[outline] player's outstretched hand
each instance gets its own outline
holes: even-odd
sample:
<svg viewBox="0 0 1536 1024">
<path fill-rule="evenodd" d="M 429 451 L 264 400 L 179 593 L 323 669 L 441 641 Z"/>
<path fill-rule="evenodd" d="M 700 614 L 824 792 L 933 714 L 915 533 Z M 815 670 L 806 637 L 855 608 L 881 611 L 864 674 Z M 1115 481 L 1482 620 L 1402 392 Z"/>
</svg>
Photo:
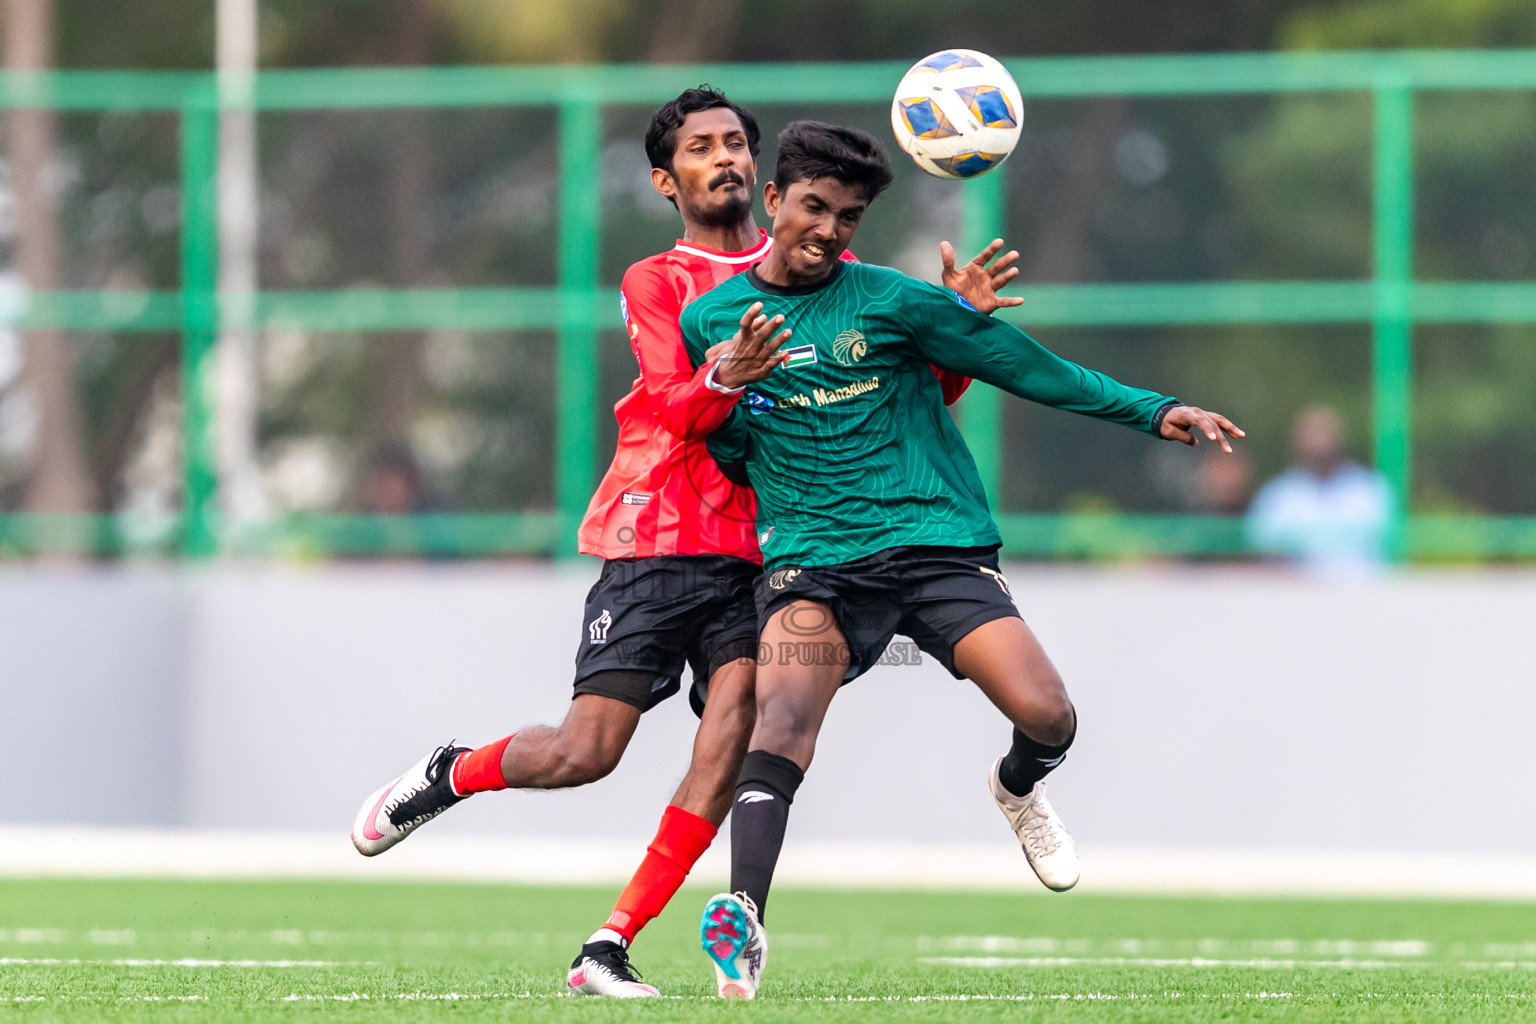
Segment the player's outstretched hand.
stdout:
<svg viewBox="0 0 1536 1024">
<path fill-rule="evenodd" d="M 996 293 L 1019 275 L 1019 269 L 1012 265 L 1019 259 L 1019 252 L 1012 250 L 992 262 L 1004 245 L 1003 238 L 995 240 L 971 261 L 962 267 L 956 268 L 954 250 L 948 241 L 941 242 L 942 280 L 944 285 L 961 295 L 979 312 L 989 314 L 1002 307 L 1021 305 L 1024 300 L 1019 297 L 1002 297 Z"/>
<path fill-rule="evenodd" d="M 724 346 L 716 364 L 715 381 L 722 386 L 733 389 L 764 379 L 787 359 L 787 353 L 779 353 L 780 346 L 792 336 L 789 329 L 779 330 L 786 319 L 780 314 L 770 319 L 762 314 L 763 304 L 759 302 L 752 305 L 742 317 L 738 331 Z"/>
<path fill-rule="evenodd" d="M 1161 437 L 1192 446 L 1198 445 L 1202 434 L 1208 439 L 1219 444 L 1224 451 L 1230 454 L 1233 450 L 1227 437 L 1242 438 L 1246 433 L 1222 415 L 1187 405 L 1177 405 L 1170 409 L 1163 418 L 1160 429 Z"/>
</svg>

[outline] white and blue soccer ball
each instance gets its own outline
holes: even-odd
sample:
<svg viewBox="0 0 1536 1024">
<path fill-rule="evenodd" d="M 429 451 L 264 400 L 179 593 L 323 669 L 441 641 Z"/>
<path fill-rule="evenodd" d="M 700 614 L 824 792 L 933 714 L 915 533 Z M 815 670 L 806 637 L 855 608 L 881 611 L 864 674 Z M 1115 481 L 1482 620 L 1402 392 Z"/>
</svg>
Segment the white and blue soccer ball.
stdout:
<svg viewBox="0 0 1536 1024">
<path fill-rule="evenodd" d="M 892 125 L 898 145 L 925 171 L 941 178 L 964 179 L 976 177 L 1003 163 L 1019 141 L 1023 117 L 1023 103 L 1017 85 L 1000 62 L 984 53 L 965 49 L 952 49 L 933 54 L 911 67 L 897 87 L 891 110 Z"/>
</svg>

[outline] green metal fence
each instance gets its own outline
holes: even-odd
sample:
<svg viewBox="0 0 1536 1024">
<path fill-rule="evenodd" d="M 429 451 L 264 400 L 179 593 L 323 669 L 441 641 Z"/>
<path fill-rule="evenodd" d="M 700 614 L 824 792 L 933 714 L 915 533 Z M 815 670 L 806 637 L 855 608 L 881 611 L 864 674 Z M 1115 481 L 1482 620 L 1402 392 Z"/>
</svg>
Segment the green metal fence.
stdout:
<svg viewBox="0 0 1536 1024">
<path fill-rule="evenodd" d="M 710 80 L 744 103 L 885 103 L 903 65 L 869 64 L 380 69 L 263 72 L 258 76 L 253 103 L 261 111 L 428 107 L 541 106 L 559 109 L 558 285 L 553 288 L 370 290 L 260 293 L 251 327 L 287 325 L 314 330 L 384 330 L 441 327 L 557 330 L 556 511 L 544 513 L 424 516 L 402 522 L 351 516 L 297 516 L 237 531 L 218 520 L 211 356 L 223 316 L 216 285 L 217 224 L 215 188 L 220 94 L 210 73 L 73 72 L 0 76 L 0 107 L 177 112 L 181 123 L 182 287 L 176 292 L 65 292 L 34 294 L 13 326 L 122 331 L 178 329 L 183 339 L 184 508 L 175 524 L 142 523 L 123 517 L 0 516 L 0 550 L 33 550 L 58 545 L 118 550 L 172 536 L 182 553 L 376 551 L 570 553 L 577 522 L 602 466 L 597 444 L 596 333 L 615 307 L 616 295 L 599 287 L 601 133 L 604 105 L 660 104 L 687 83 Z M 1414 52 L 1006 60 L 1025 97 L 1156 96 L 1366 91 L 1374 99 L 1373 277 L 1360 281 L 1028 286 L 1021 289 L 1030 326 L 1091 326 L 1369 322 L 1373 329 L 1373 451 L 1397 498 L 1396 549 L 1410 557 L 1536 556 L 1536 517 L 1415 516 L 1407 513 L 1412 445 L 1412 332 L 1414 323 L 1536 323 L 1536 283 L 1442 283 L 1415 280 L 1413 268 L 1413 98 L 1423 90 L 1536 90 L 1536 51 Z M 1000 515 L 1007 550 L 1014 555 L 1214 554 L 1245 549 L 1240 523 L 1215 516 Z M 978 386 L 964 399 L 962 423 L 990 494 L 997 494 L 1001 417 L 998 392 Z M 965 186 L 962 241 L 974 248 L 1002 231 L 1006 166 Z"/>
</svg>

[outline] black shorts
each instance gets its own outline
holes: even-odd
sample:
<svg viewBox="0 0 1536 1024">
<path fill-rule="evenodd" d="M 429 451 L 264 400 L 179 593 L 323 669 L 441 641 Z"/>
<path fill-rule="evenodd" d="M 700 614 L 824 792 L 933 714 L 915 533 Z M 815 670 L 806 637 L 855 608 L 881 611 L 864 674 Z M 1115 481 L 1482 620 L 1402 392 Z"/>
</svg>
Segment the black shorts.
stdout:
<svg viewBox="0 0 1536 1024">
<path fill-rule="evenodd" d="M 910 546 L 889 548 L 854 562 L 828 566 L 775 568 L 758 579 L 755 596 L 761 626 L 781 607 L 798 599 L 826 603 L 845 638 L 848 650 L 834 654 L 848 662 L 844 682 L 851 681 L 878 663 L 895 633 L 910 637 L 922 651 L 936 657 L 955 677 L 954 646 L 966 635 L 987 621 L 1019 614 L 999 566 L 995 547 L 976 548 Z M 826 624 L 814 613 L 799 613 L 784 625 L 792 632 L 817 633 Z M 780 652 L 767 652 L 770 657 L 779 658 Z M 784 657 L 799 656 L 794 652 L 783 652 Z M 822 652 L 808 652 L 807 656 L 821 656 Z"/>
<path fill-rule="evenodd" d="M 720 555 L 675 556 L 607 560 L 587 597 L 582 637 L 576 657 L 575 695 L 594 694 L 621 700 L 645 712 L 678 691 L 685 661 L 693 670 L 690 706 L 701 716 L 710 676 L 721 666 L 740 658 L 756 658 L 757 622 L 752 586 L 762 569 L 746 559 Z"/>
</svg>

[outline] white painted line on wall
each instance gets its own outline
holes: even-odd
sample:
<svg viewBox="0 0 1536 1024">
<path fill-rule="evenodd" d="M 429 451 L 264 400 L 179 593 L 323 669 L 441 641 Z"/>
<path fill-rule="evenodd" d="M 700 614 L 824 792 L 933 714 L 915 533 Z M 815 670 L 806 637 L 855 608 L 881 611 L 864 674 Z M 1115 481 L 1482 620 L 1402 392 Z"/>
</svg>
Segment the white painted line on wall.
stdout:
<svg viewBox="0 0 1536 1024">
<path fill-rule="evenodd" d="M 425 834 L 377 859 L 358 856 L 342 831 L 334 835 L 0 825 L 0 877 L 205 878 L 315 878 L 611 885 L 626 882 L 644 854 L 646 838 L 590 840 L 474 837 Z M 1077 891 L 1165 894 L 1290 895 L 1536 899 L 1536 856 L 1303 850 L 1140 849 L 1083 848 L 1083 880 Z M 1043 892 L 1018 850 L 1010 842 L 950 844 L 870 842 L 791 842 L 786 845 L 775 880 L 786 886 Z M 728 876 L 728 842 L 720 841 L 705 856 L 690 877 L 700 884 L 718 884 Z"/>
</svg>

